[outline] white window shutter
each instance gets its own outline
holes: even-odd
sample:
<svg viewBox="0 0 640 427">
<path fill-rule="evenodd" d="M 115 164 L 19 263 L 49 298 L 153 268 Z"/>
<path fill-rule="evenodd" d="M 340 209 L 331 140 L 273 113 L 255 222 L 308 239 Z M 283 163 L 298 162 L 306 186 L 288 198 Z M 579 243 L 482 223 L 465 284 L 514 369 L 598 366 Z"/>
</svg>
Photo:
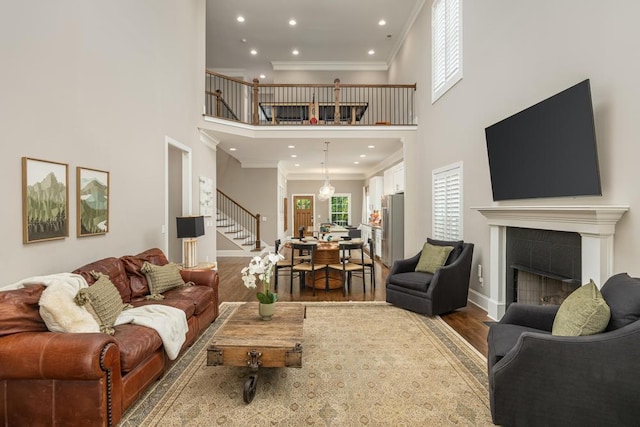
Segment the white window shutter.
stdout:
<svg viewBox="0 0 640 427">
<path fill-rule="evenodd" d="M 462 164 L 458 163 L 438 170 L 433 172 L 432 176 L 433 186 L 433 238 L 443 240 L 462 240 Z"/>
<path fill-rule="evenodd" d="M 434 102 L 462 78 L 462 0 L 435 0 L 432 7 L 432 102 Z"/>
</svg>

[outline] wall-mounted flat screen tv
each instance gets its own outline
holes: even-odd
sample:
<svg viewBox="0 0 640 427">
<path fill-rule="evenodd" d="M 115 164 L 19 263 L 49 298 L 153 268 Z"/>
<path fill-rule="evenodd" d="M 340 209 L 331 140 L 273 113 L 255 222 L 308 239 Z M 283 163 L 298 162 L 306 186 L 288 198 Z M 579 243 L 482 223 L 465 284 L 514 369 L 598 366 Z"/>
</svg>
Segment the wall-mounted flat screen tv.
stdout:
<svg viewBox="0 0 640 427">
<path fill-rule="evenodd" d="M 601 190 L 590 83 L 587 79 L 506 119 L 487 127 L 485 131 L 492 188 L 494 201 L 520 199 L 575 196 L 601 195 Z"/>
</svg>

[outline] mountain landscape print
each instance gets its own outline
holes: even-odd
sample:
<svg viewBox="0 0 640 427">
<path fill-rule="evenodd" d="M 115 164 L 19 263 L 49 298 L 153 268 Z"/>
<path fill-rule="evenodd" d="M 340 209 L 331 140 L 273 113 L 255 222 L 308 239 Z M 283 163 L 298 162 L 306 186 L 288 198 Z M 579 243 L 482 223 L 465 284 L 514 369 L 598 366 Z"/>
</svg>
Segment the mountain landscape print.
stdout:
<svg viewBox="0 0 640 427">
<path fill-rule="evenodd" d="M 64 238 L 68 236 L 68 165 L 23 157 L 23 243 Z"/>
<path fill-rule="evenodd" d="M 104 234 L 108 232 L 108 221 L 109 205 L 108 200 L 109 176 L 109 172 L 77 167 L 77 174 L 78 216 L 78 236 L 87 236 L 91 235 Z"/>
</svg>

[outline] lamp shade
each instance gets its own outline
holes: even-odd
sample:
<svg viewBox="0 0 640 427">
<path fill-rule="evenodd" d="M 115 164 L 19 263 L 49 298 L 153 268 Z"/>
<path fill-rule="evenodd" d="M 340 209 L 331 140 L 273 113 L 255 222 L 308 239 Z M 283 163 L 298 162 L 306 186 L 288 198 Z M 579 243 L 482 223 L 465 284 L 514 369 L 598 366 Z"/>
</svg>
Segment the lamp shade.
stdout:
<svg viewBox="0 0 640 427">
<path fill-rule="evenodd" d="M 186 217 L 177 217 L 177 238 L 193 238 L 201 236 L 205 234 L 204 216 L 190 216 Z"/>
</svg>

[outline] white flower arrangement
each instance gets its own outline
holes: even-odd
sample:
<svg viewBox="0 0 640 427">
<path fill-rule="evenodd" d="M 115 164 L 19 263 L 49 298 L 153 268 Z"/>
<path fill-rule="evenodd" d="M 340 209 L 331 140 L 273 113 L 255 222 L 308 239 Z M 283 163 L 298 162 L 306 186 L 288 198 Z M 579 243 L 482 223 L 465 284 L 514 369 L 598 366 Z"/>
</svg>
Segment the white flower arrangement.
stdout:
<svg viewBox="0 0 640 427">
<path fill-rule="evenodd" d="M 270 252 L 262 257 L 256 256 L 252 258 L 247 267 L 244 267 L 241 271 L 243 283 L 248 289 L 255 289 L 257 286 L 257 280 L 261 280 L 263 287 L 263 291 L 257 293 L 257 298 L 261 303 L 266 304 L 276 303 L 278 295 L 272 292 L 270 286 L 272 274 L 277 262 L 285 258 L 281 254 Z"/>
</svg>

